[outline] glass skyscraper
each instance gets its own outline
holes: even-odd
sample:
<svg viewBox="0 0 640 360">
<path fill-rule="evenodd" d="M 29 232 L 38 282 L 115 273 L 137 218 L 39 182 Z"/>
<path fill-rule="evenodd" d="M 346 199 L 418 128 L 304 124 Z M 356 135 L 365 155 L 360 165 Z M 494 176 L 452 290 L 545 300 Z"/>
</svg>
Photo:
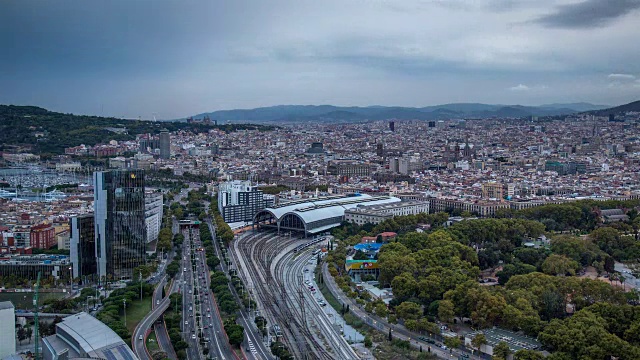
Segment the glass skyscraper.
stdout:
<svg viewBox="0 0 640 360">
<path fill-rule="evenodd" d="M 80 278 L 84 283 L 84 279 L 95 280 L 93 277 L 97 275 L 95 232 L 95 223 L 93 214 L 76 216 L 71 218 L 70 253 L 73 265 L 73 274 L 74 278 Z"/>
<path fill-rule="evenodd" d="M 99 276 L 111 277 L 112 280 L 133 279 L 133 269 L 145 263 L 146 236 L 144 176 L 144 170 L 119 170 L 121 171 L 94 172 L 94 197 L 95 235 L 98 271 Z"/>
</svg>

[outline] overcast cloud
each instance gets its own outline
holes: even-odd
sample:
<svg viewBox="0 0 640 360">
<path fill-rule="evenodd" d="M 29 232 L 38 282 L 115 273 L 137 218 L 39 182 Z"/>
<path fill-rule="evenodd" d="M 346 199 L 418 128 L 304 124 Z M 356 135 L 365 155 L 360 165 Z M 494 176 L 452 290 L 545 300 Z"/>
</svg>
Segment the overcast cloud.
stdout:
<svg viewBox="0 0 640 360">
<path fill-rule="evenodd" d="M 620 104 L 640 99 L 640 43 L 637 39 L 640 21 L 640 0 L 486 0 L 339 0 L 128 1 L 29 1 L 11 0 L 0 3 L 0 103 L 39 105 L 57 111 L 115 116 L 173 118 L 212 110 L 290 104 L 381 105 L 419 106 L 455 102 L 476 102 L 533 105 L 547 103 L 586 101 L 599 104 Z"/>
</svg>

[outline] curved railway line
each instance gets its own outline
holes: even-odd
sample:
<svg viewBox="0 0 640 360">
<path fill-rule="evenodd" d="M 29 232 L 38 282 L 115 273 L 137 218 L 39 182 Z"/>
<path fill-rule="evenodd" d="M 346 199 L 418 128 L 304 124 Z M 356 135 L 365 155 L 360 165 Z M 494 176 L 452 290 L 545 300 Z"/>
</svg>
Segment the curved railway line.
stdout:
<svg viewBox="0 0 640 360">
<path fill-rule="evenodd" d="M 236 250 L 240 252 L 242 259 L 238 259 L 236 251 L 231 251 L 235 263 L 246 284 L 257 297 L 257 302 L 270 326 L 278 324 L 283 333 L 282 342 L 286 344 L 295 358 L 334 359 L 352 359 L 355 354 L 343 338 L 326 324 L 318 324 L 315 316 L 306 316 L 306 308 L 317 317 L 321 315 L 316 308 L 305 305 L 306 290 L 303 284 L 303 269 L 310 257 L 304 250 L 293 252 L 309 241 L 277 235 L 273 231 L 246 234 L 240 237 L 234 244 Z M 325 331 L 329 333 L 328 339 L 318 327 L 323 325 Z"/>
<path fill-rule="evenodd" d="M 289 303 L 299 316 L 299 319 L 304 319 L 304 325 L 309 332 L 313 331 L 318 334 L 324 345 L 324 348 L 329 349 L 332 358 L 348 360 L 357 358 L 358 356 L 341 334 L 330 322 L 327 317 L 316 302 L 316 298 L 304 283 L 304 270 L 309 263 L 315 261 L 311 253 L 312 247 L 299 253 L 295 253 L 287 252 L 277 265 L 276 274 L 283 276 L 283 282 L 288 286 L 287 295 L 289 299 Z"/>
</svg>

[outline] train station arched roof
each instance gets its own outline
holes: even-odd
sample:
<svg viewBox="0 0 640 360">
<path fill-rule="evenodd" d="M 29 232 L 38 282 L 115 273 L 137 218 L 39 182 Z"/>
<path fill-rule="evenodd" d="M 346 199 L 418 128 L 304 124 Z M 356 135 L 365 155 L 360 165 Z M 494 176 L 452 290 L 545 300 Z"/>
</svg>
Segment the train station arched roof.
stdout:
<svg viewBox="0 0 640 360">
<path fill-rule="evenodd" d="M 309 234 L 314 234 L 336 226 L 340 225 L 344 218 L 344 210 L 356 207 L 360 205 L 377 205 L 398 202 L 402 199 L 386 196 L 372 196 L 365 194 L 356 194 L 348 196 L 334 196 L 301 200 L 282 204 L 278 206 L 263 209 L 254 216 L 254 223 L 260 226 L 265 226 L 274 227 L 280 230 L 286 230 L 303 231 Z"/>
</svg>

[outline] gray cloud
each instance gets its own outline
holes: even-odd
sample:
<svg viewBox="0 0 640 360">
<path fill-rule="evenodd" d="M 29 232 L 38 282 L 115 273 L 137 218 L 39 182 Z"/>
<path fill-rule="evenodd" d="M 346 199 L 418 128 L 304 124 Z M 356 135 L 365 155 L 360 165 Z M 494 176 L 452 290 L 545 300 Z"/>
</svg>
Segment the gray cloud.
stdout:
<svg viewBox="0 0 640 360">
<path fill-rule="evenodd" d="M 613 73 L 606 76 L 611 80 L 633 80 L 636 78 L 635 76 L 631 74 Z"/>
<path fill-rule="evenodd" d="M 554 13 L 539 17 L 536 21 L 541 24 L 553 28 L 589 28 L 600 27 L 608 25 L 617 19 L 639 8 L 640 8 L 640 0 L 587 0 L 578 3 L 559 6 Z"/>
<path fill-rule="evenodd" d="M 246 108 L 287 103 L 354 105 L 390 105 L 419 106 L 448 102 L 475 102 L 531 104 L 584 101 L 619 104 L 640 98 L 638 86 L 612 88 L 607 74 L 640 74 L 640 44 L 637 40 L 637 12 L 597 31 L 579 28 L 568 31 L 532 22 L 549 11 L 577 0 L 409 0 L 395 1 L 363 0 L 242 0 L 226 1 L 192 0 L 188 6 L 172 0 L 139 1 L 121 0 L 90 2 L 83 0 L 60 0 L 53 2 L 0 1 L 0 103 L 40 105 L 58 111 L 121 116 L 171 118 L 225 108 Z M 517 84 L 526 85 L 530 91 L 510 91 Z M 601 0 L 608 6 L 615 1 Z"/>
</svg>

